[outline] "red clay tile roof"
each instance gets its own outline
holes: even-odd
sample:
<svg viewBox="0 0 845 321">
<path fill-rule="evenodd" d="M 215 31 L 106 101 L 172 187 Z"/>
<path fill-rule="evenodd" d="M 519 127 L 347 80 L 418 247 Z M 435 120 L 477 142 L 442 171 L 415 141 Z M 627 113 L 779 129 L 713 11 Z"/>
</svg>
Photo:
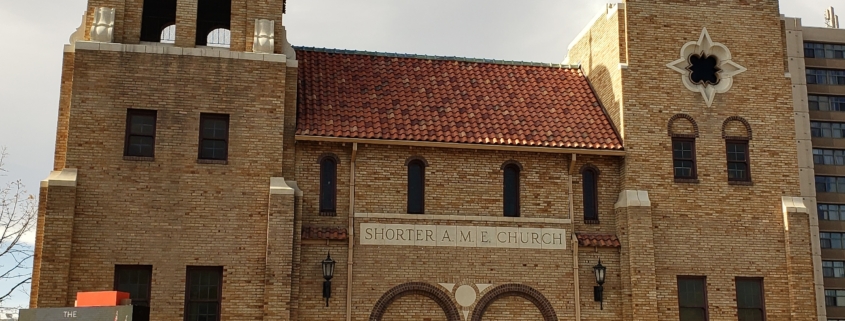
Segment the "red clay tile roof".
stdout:
<svg viewBox="0 0 845 321">
<path fill-rule="evenodd" d="M 617 133 L 580 70 L 575 68 L 527 63 L 511 63 L 460 58 L 432 57 L 305 48 L 296 48 L 299 65 L 299 79 L 297 135 L 416 141 L 621 150 L 623 146 Z"/>
<path fill-rule="evenodd" d="M 348 237 L 346 228 L 338 227 L 325 227 L 307 226 L 303 226 L 301 234 L 303 240 L 346 240 Z"/>
<path fill-rule="evenodd" d="M 580 246 L 599 247 L 604 247 L 617 248 L 622 246 L 616 235 L 612 234 L 583 233 L 576 233 L 577 238 Z"/>
</svg>

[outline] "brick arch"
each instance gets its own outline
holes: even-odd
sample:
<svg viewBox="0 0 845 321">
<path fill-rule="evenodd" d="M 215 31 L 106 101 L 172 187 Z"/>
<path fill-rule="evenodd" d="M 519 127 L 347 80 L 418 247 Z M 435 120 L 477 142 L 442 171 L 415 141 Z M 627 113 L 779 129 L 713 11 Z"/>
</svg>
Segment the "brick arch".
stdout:
<svg viewBox="0 0 845 321">
<path fill-rule="evenodd" d="M 506 161 L 501 165 L 500 169 L 503 170 L 508 166 L 511 165 L 515 165 L 519 170 L 521 172 L 524 170 L 523 165 L 519 162 L 515 160 L 511 159 Z"/>
<path fill-rule="evenodd" d="M 325 152 L 321 154 L 317 161 L 317 164 L 322 164 L 323 160 L 327 158 L 332 159 L 336 162 L 335 163 L 339 165 L 340 164 L 340 160 L 338 156 L 336 154 L 329 152 Z"/>
<path fill-rule="evenodd" d="M 750 124 L 747 120 L 742 117 L 738 116 L 731 116 L 726 119 L 723 123 L 721 130 L 722 138 L 725 139 L 743 139 L 752 140 L 752 132 Z M 746 137 L 733 137 L 727 136 L 726 132 L 726 128 L 729 123 L 734 122 L 732 121 L 736 121 L 741 123 L 745 126 L 746 130 Z"/>
<path fill-rule="evenodd" d="M 418 282 L 411 282 L 396 286 L 385 293 L 376 303 L 372 310 L 369 321 L 381 321 L 388 307 L 396 300 L 407 295 L 418 294 L 429 298 L 436 302 L 441 308 L 446 315 L 448 321 L 461 321 L 461 317 L 457 308 L 451 300 L 449 295 L 435 286 L 426 283 Z"/>
<path fill-rule="evenodd" d="M 597 174 L 595 175 L 600 175 L 601 173 L 601 171 L 596 166 L 591 163 L 587 163 L 582 166 L 578 172 L 578 173 L 582 173 L 586 170 L 590 169 L 592 170 Z"/>
<path fill-rule="evenodd" d="M 690 115 L 686 114 L 676 114 L 669 119 L 667 126 L 668 136 L 673 137 L 683 137 L 694 136 L 692 138 L 699 138 L 699 127 L 695 121 Z M 674 133 L 674 127 L 673 129 L 674 122 L 680 119 L 684 119 L 688 121 L 693 125 L 694 135 L 684 134 L 680 134 Z"/>
<path fill-rule="evenodd" d="M 498 299 L 507 296 L 518 296 L 523 298 L 534 304 L 540 311 L 543 316 L 543 321 L 558 321 L 555 311 L 548 299 L 541 293 L 535 289 L 527 285 L 519 284 L 505 284 L 496 287 L 485 294 L 477 303 L 472 313 L 471 321 L 481 321 L 484 313 L 491 304 Z"/>
<path fill-rule="evenodd" d="M 430 165 L 424 157 L 415 155 L 416 156 L 412 156 L 406 159 L 405 164 L 405 166 L 409 166 L 411 162 L 416 161 L 420 161 L 423 165 L 423 167 L 427 167 Z"/>
</svg>

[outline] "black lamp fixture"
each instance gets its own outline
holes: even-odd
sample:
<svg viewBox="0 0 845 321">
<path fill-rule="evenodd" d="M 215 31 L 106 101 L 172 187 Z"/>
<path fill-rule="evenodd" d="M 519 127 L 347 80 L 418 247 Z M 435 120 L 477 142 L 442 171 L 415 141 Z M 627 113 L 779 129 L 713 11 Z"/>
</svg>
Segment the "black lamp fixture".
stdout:
<svg viewBox="0 0 845 321">
<path fill-rule="evenodd" d="M 606 267 L 602 265 L 600 259 L 596 266 L 593 267 L 593 268 L 598 286 L 594 286 L 594 301 L 600 302 L 601 311 L 603 308 L 603 284 L 605 283 Z"/>
<path fill-rule="evenodd" d="M 331 297 L 331 280 L 333 277 L 334 269 L 336 261 L 331 258 L 330 253 L 328 253 L 327 258 L 322 261 L 322 266 L 323 276 L 325 280 L 323 284 L 323 296 L 326 300 L 326 307 L 328 307 L 329 298 Z"/>
</svg>

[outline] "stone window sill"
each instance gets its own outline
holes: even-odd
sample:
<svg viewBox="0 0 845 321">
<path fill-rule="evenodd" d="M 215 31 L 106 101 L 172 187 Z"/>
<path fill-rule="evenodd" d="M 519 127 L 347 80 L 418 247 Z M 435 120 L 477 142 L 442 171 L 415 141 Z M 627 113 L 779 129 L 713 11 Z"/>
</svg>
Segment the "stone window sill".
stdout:
<svg viewBox="0 0 845 321">
<path fill-rule="evenodd" d="M 680 178 L 676 178 L 674 179 L 675 183 L 683 183 L 696 184 L 700 183 L 698 179 Z"/>
<path fill-rule="evenodd" d="M 152 162 L 156 159 L 154 157 L 150 157 L 134 156 L 125 156 L 122 158 L 126 161 L 141 161 Z"/>
<path fill-rule="evenodd" d="M 225 160 L 221 160 L 203 159 L 197 159 L 197 163 L 200 164 L 210 164 L 223 165 L 227 165 L 229 161 Z"/>
<path fill-rule="evenodd" d="M 747 186 L 752 186 L 754 185 L 752 181 L 728 181 L 728 185 Z"/>
</svg>

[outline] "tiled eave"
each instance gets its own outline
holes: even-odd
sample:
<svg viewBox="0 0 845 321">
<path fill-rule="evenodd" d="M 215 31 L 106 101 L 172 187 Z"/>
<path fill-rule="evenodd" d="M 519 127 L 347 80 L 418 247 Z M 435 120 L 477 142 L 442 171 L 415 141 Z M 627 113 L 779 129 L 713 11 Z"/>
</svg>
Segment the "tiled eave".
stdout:
<svg viewBox="0 0 845 321">
<path fill-rule="evenodd" d="M 621 247 L 621 243 L 615 234 L 605 233 L 576 233 L 577 238 L 580 246 L 587 247 L 617 248 Z"/>
<path fill-rule="evenodd" d="M 565 154 L 597 155 L 616 156 L 625 156 L 626 152 L 620 149 L 608 149 L 569 147 L 535 146 L 487 144 L 452 143 L 404 140 L 371 139 L 351 138 L 323 136 L 296 135 L 296 141 L 313 141 L 343 143 L 354 143 L 380 145 L 411 146 L 439 148 L 471 149 L 478 150 L 498 150 L 507 151 L 530 152 Z"/>
</svg>

